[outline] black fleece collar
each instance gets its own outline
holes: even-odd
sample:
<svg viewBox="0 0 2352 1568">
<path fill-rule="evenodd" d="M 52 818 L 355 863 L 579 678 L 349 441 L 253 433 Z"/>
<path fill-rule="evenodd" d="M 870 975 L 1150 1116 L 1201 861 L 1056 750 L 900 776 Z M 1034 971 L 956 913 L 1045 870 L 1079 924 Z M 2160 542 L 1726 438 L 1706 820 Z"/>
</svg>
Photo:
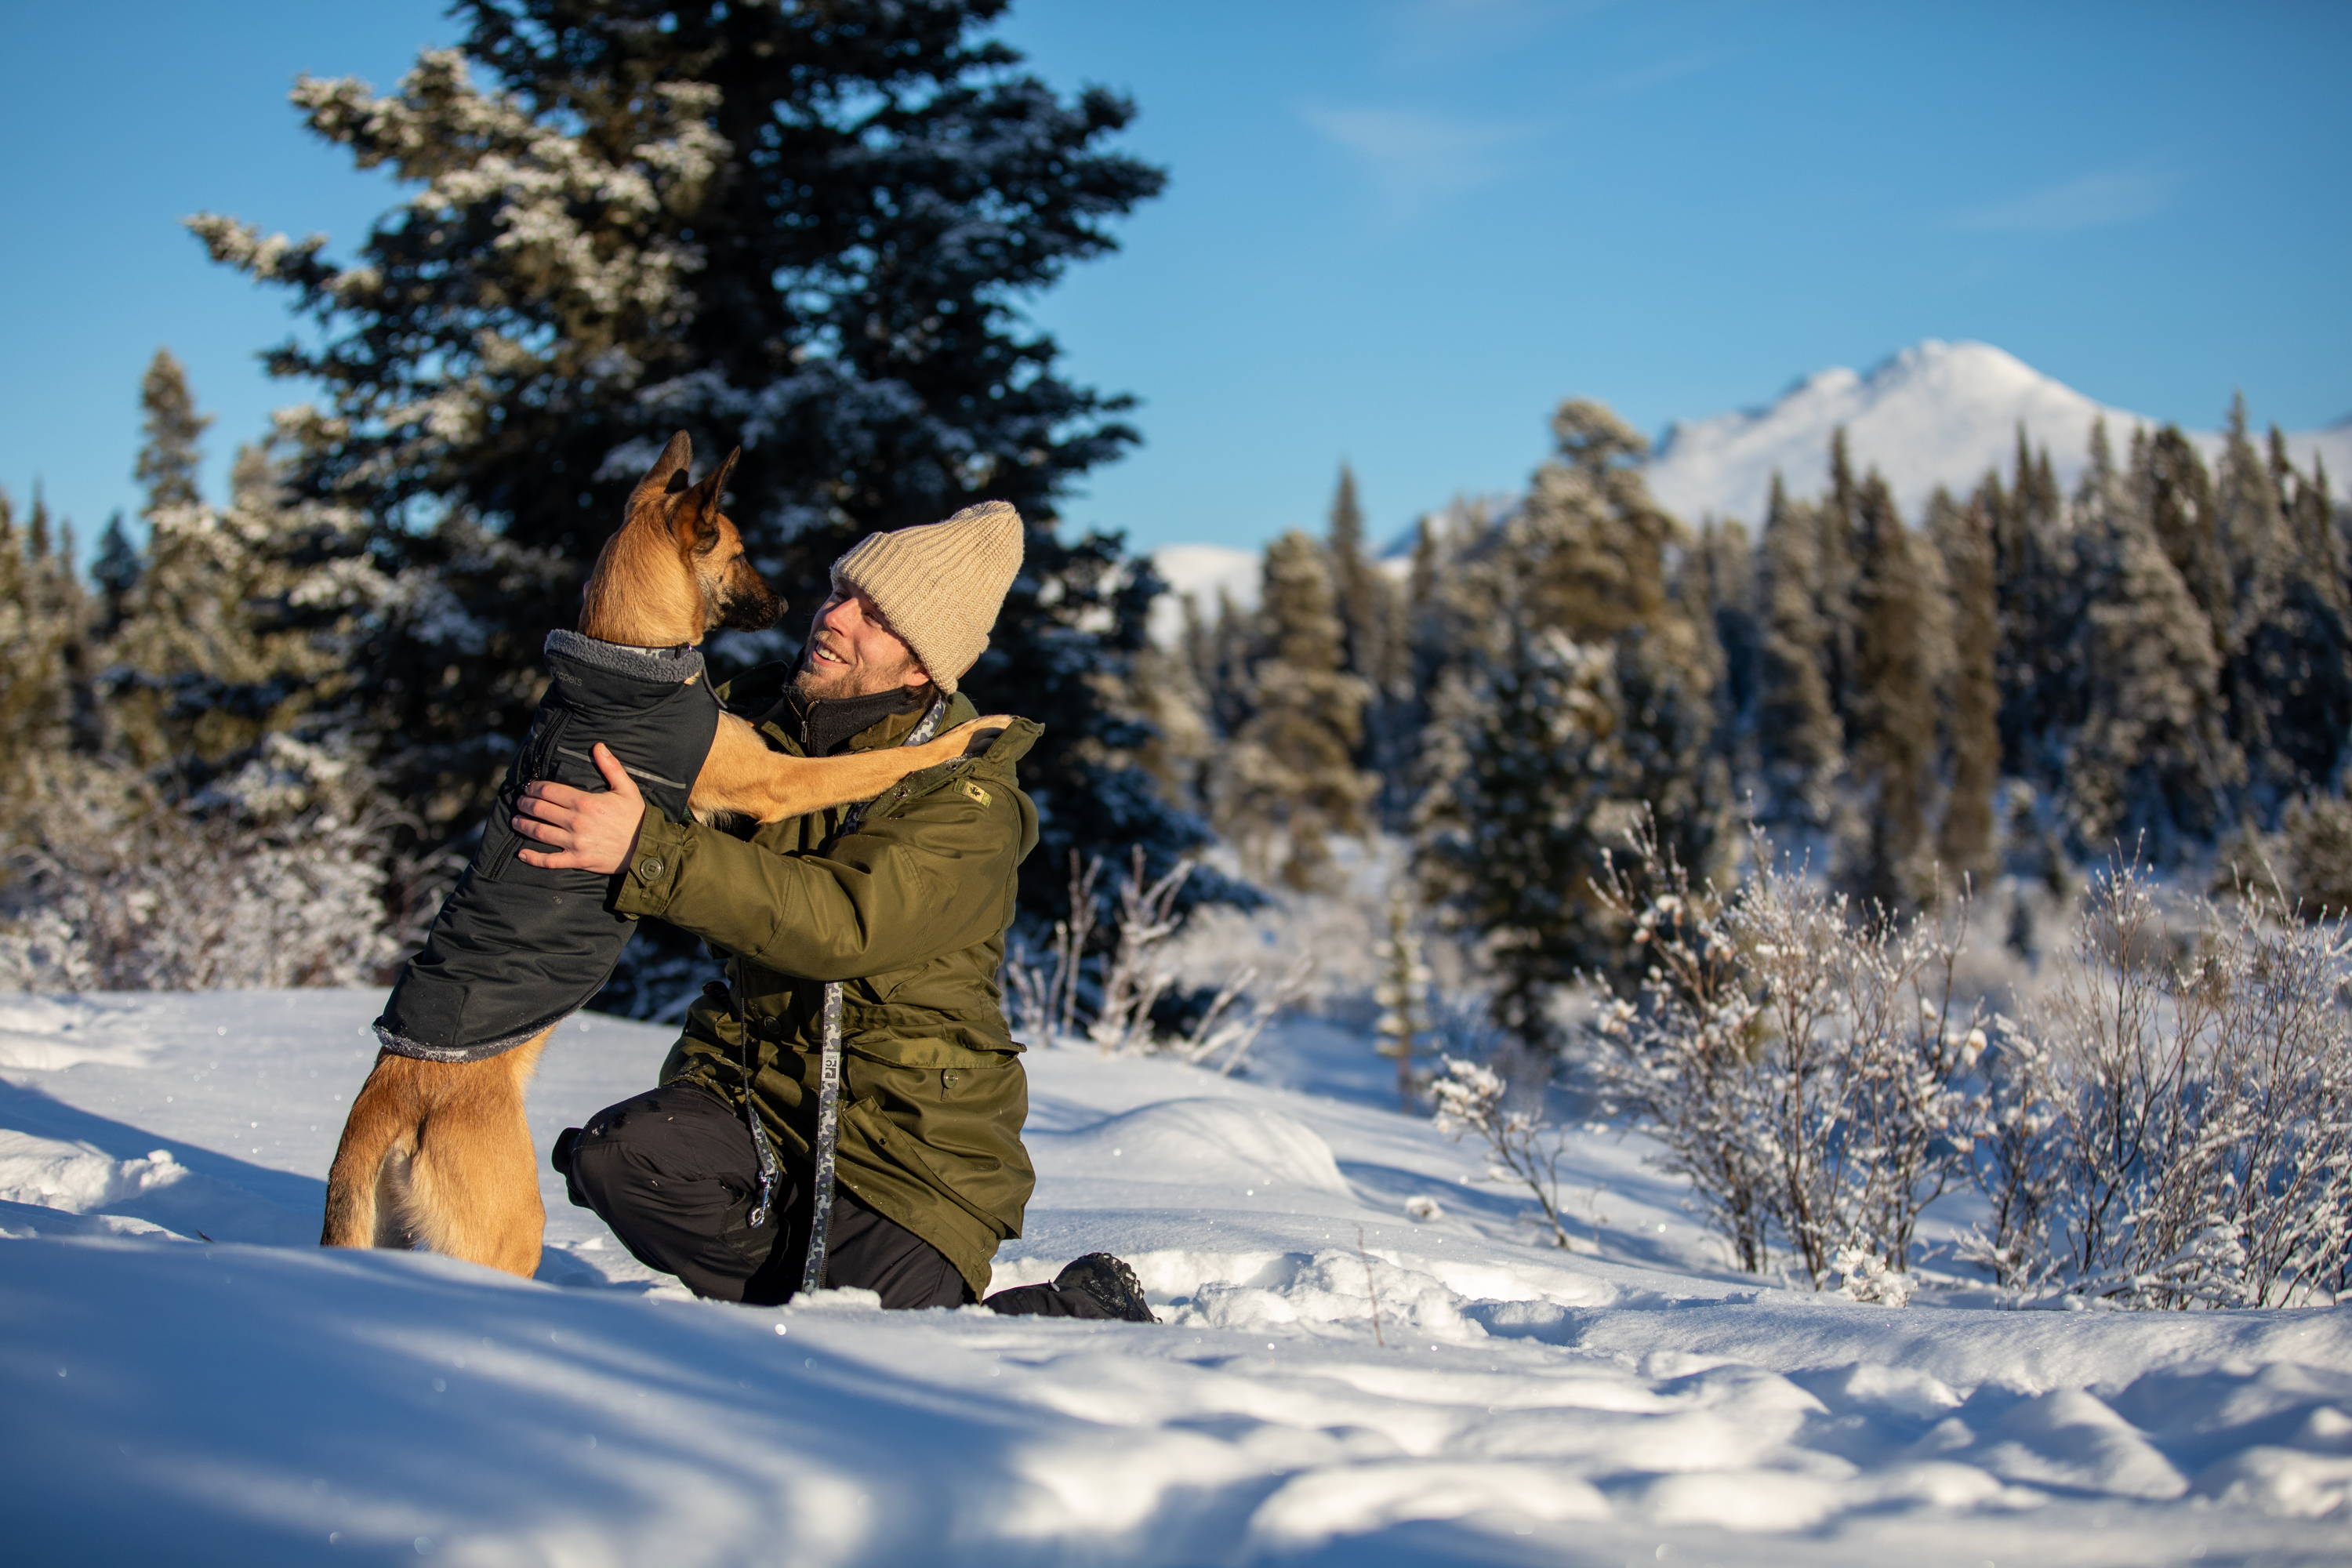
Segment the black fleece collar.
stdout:
<svg viewBox="0 0 2352 1568">
<path fill-rule="evenodd" d="M 927 700 L 928 692 L 900 686 L 885 691 L 848 698 L 811 700 L 788 689 L 783 704 L 799 729 L 803 752 L 812 758 L 831 754 L 850 740 L 886 719 L 919 709 Z"/>
</svg>

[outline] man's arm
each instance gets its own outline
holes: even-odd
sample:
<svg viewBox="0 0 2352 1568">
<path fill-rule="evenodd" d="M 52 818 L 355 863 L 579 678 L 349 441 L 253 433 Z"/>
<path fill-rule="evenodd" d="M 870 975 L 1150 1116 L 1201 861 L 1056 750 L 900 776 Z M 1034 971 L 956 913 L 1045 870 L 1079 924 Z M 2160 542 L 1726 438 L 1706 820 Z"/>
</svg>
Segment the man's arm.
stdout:
<svg viewBox="0 0 2352 1568">
<path fill-rule="evenodd" d="M 633 779 L 601 742 L 591 752 L 609 788 L 594 794 L 545 780 L 527 786 L 514 827 L 549 847 L 520 851 L 527 864 L 621 873 L 611 903 L 618 913 L 662 920 L 782 973 L 819 980 L 857 978 L 921 962 L 994 936 L 1006 916 L 1003 902 L 1018 863 L 1023 827 L 1008 792 L 931 791 L 899 813 L 836 840 L 824 855 L 782 855 L 698 823 L 677 824 L 646 807 Z"/>
<path fill-rule="evenodd" d="M 823 854 L 781 854 L 698 823 L 678 824 L 648 813 L 616 886 L 612 908 L 627 915 L 657 918 L 779 972 L 820 981 L 858 978 L 914 964 L 985 941 L 1001 931 L 1018 859 L 1021 827 L 1003 791 L 983 805 L 958 790 L 941 789 L 922 796 L 902 811 L 835 840 Z"/>
</svg>

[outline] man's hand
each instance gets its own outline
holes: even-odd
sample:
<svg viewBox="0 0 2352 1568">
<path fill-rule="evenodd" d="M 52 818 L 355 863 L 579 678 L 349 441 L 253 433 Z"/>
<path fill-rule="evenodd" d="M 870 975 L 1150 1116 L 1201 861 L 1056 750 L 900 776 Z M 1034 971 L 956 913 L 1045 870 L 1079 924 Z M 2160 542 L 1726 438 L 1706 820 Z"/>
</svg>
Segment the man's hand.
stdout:
<svg viewBox="0 0 2352 1568">
<path fill-rule="evenodd" d="M 530 866 L 551 868 L 580 868 L 600 873 L 616 872 L 625 862 L 635 843 L 645 809 L 638 787 L 614 754 L 600 742 L 592 748 L 591 757 L 609 787 L 605 793 L 590 793 L 551 781 L 540 781 L 525 785 L 513 827 L 553 850 L 520 849 L 517 858 Z"/>
</svg>

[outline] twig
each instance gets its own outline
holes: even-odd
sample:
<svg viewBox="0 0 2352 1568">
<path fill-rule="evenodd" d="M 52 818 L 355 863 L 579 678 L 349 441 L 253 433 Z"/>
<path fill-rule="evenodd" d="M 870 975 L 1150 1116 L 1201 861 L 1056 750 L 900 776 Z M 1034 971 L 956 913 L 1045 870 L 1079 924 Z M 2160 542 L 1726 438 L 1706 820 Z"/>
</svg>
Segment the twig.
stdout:
<svg viewBox="0 0 2352 1568">
<path fill-rule="evenodd" d="M 1376 1279 L 1365 1247 L 1363 1228 L 1360 1224 L 1357 1227 L 1358 1248 L 1360 1258 L 1366 1271 L 1372 1321 L 1377 1344 L 1383 1349 L 1385 1343 L 1381 1326 Z"/>
</svg>

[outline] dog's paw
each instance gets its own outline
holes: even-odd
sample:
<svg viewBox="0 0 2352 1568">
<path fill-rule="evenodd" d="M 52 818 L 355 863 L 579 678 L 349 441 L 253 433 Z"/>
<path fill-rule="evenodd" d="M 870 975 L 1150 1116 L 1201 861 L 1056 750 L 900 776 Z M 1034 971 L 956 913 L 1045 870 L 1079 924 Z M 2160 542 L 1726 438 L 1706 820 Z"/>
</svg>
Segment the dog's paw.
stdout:
<svg viewBox="0 0 2352 1568">
<path fill-rule="evenodd" d="M 1005 714 L 984 715 L 945 731 L 940 738 L 943 741 L 961 742 L 962 754 L 971 755 L 982 752 L 1014 721 L 1013 716 Z"/>
</svg>

